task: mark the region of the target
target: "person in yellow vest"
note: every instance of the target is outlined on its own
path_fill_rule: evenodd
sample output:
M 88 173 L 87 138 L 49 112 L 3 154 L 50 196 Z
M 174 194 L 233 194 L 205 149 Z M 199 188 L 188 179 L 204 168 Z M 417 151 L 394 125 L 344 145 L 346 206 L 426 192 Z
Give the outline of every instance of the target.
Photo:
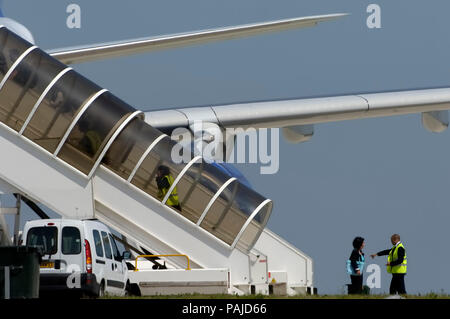
M 79 120 L 78 127 L 80 131 L 84 134 L 82 138 L 79 143 L 81 147 L 85 152 L 85 153 L 91 157 L 94 157 L 99 149 L 102 143 L 102 139 L 97 131 L 91 127 L 93 125 L 86 120 Z
M 388 260 L 386 265 L 387 269 L 387 272 L 392 274 L 392 278 L 390 286 L 390 294 L 406 294 L 404 278 L 407 272 L 407 259 L 406 252 L 405 248 L 400 240 L 400 235 L 395 234 L 391 236 L 391 242 L 393 246 L 391 249 L 384 250 L 377 253 L 371 255 L 372 259 L 376 256 L 381 256 L 388 255 Z
M 158 189 L 158 198 L 162 200 L 166 195 L 170 188 L 174 182 L 174 178 L 170 173 L 170 169 L 164 165 L 159 165 L 157 172 L 156 181 Z M 171 192 L 166 202 L 167 205 L 172 207 L 180 211 L 181 211 L 181 204 L 180 206 L 176 185 Z

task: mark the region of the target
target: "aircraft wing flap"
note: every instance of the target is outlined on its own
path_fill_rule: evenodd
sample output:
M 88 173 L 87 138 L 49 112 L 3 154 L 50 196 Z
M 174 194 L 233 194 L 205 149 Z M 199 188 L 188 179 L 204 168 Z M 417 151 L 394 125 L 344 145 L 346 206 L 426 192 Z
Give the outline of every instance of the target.
M 378 116 L 383 116 L 424 112 L 446 110 L 450 109 L 450 88 L 439 88 L 435 89 L 415 90 L 396 92 L 377 93 L 367 94 L 361 94 L 360 96 L 369 102 L 370 113 L 375 116 L 380 115 Z
M 338 97 L 310 99 L 287 100 L 237 104 L 225 106 L 216 106 L 212 107 L 217 117 L 220 124 L 225 127 L 283 127 L 304 124 L 310 124 L 330 120 L 336 120 L 345 118 L 351 116 L 358 116 L 367 112 L 368 108 L 367 102 L 363 98 L 356 96 L 346 96 L 342 97 Z

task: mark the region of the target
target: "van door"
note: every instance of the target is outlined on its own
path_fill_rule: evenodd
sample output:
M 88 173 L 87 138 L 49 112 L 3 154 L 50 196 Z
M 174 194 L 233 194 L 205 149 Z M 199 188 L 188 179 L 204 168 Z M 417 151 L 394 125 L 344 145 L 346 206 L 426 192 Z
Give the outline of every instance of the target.
M 93 245 L 95 248 L 95 254 L 92 256 L 93 260 L 92 259 L 93 267 L 93 273 L 95 274 L 97 282 L 100 284 L 103 279 L 105 278 L 107 270 L 106 268 L 106 264 L 105 255 L 103 247 L 102 240 L 100 233 L 100 231 L 96 229 L 92 230 Z
M 61 256 L 61 271 L 64 273 L 69 273 L 78 272 L 82 273 L 86 272 L 86 268 L 84 258 L 84 240 L 82 240 L 84 237 L 84 233 L 83 229 L 80 224 L 62 220 L 61 223 L 61 242 L 60 246 Z
M 122 261 L 122 256 L 121 256 L 114 238 L 110 233 L 109 235 L 112 246 L 115 266 L 114 265 L 115 279 L 115 284 L 119 291 L 120 294 L 124 291 L 126 282 L 125 281 L 125 271 Z
M 101 231 L 101 235 L 105 254 L 105 270 L 104 274 L 105 278 L 104 277 L 105 283 L 105 292 L 112 294 L 117 294 L 117 289 L 113 284 L 116 279 L 114 269 L 115 267 L 113 257 L 112 250 L 109 238 L 108 233 L 104 231 Z
M 43 253 L 40 269 L 41 273 L 61 273 L 61 259 L 59 235 L 60 235 L 60 221 L 53 221 L 51 222 L 46 222 L 29 228 L 26 235 L 26 245 L 39 247 L 42 249 Z

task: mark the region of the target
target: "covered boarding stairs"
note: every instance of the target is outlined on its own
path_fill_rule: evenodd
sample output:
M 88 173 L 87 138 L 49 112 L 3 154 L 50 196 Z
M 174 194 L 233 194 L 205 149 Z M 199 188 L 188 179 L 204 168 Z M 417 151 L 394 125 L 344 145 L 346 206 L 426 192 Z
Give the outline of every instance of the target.
M 156 254 L 185 254 L 189 256 L 192 269 L 228 268 L 230 286 L 260 283 L 267 284 L 270 276 L 270 260 L 289 260 L 289 255 L 297 265 L 285 266 L 273 270 L 286 272 L 292 286 L 312 287 L 312 263 L 310 259 L 275 235 L 264 229 L 272 210 L 272 202 L 198 157 L 194 157 L 187 163 L 174 163 L 170 152 L 175 144 L 170 137 L 153 128 L 144 121 L 143 114 L 118 98 L 2 26 L 0 30 L 0 145 L 2 152 L 0 171 L 1 188 L 6 193 L 18 193 L 45 205 L 65 218 L 87 219 L 96 218 Z M 160 165 L 168 166 L 174 181 L 165 197 L 159 194 L 155 178 Z M 182 210 L 168 206 L 167 201 L 176 186 Z M 167 258 L 177 269 L 186 267 L 184 258 Z M 252 271 L 256 263 L 265 264 L 265 269 Z M 296 269 L 296 274 L 288 274 L 288 267 Z

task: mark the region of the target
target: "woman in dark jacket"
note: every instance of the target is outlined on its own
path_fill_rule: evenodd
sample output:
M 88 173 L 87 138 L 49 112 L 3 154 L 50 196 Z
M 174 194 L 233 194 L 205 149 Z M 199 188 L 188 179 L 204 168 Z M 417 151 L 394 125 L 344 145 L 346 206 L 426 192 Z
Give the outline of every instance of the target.
M 362 251 L 365 245 L 364 238 L 360 237 L 356 237 L 353 241 L 353 250 L 351 254 L 348 262 L 349 264 L 348 271 L 350 274 L 351 280 L 351 284 L 349 287 L 349 294 L 361 294 L 363 290 L 363 271 L 364 263 L 365 259 L 364 254 Z

